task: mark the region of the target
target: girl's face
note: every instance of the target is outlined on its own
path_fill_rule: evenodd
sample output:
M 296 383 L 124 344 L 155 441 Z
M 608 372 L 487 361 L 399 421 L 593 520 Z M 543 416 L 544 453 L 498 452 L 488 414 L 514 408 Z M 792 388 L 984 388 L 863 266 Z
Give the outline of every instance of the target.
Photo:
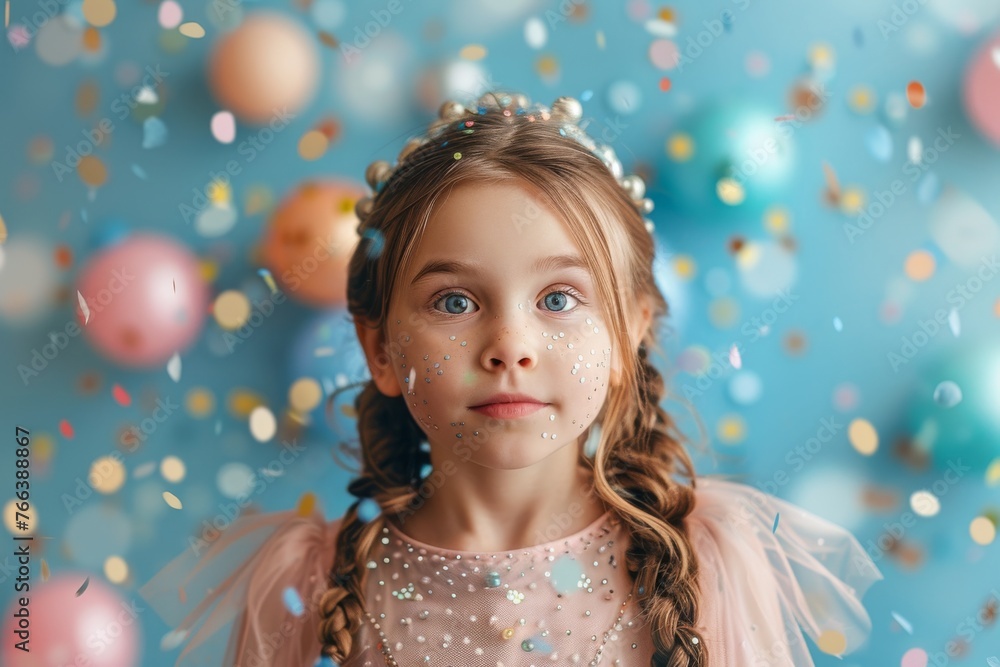
M 576 445 L 585 429 L 595 420 L 607 396 L 612 355 L 611 332 L 601 316 L 595 286 L 578 249 L 561 222 L 519 185 L 509 184 L 462 184 L 439 204 L 417 249 L 409 272 L 399 281 L 389 311 L 386 342 L 377 342 L 371 334 L 362 340 L 370 360 L 383 352 L 391 362 L 371 372 L 383 394 L 403 396 L 412 415 L 427 436 L 435 459 L 456 458 L 496 469 L 518 469 L 534 464 L 567 445 Z M 499 415 L 474 409 L 500 392 L 525 394 L 545 405 L 522 416 Z

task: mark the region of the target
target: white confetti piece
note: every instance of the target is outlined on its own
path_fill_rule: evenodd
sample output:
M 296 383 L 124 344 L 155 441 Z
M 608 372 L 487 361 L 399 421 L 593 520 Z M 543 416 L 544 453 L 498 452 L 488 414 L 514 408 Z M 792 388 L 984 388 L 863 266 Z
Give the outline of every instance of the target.
M 167 365 L 167 370 L 168 374 L 175 383 L 179 382 L 181 375 L 181 359 L 178 353 L 175 352 L 168 362 Z
M 77 292 L 79 304 L 82 312 L 84 316 L 84 323 L 85 325 L 89 323 L 90 311 L 86 301 L 83 296 L 78 290 Z
M 729 361 L 733 368 L 738 369 L 742 368 L 742 361 L 740 353 L 738 348 L 735 344 L 730 348 L 729 355 Z

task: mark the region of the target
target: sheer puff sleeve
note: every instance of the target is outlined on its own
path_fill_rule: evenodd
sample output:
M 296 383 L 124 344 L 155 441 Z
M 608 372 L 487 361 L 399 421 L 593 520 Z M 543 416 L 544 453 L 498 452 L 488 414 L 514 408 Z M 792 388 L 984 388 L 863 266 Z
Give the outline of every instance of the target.
M 139 594 L 174 629 L 164 637 L 160 647 L 168 651 L 183 642 L 176 666 L 311 667 L 322 654 L 317 630 L 320 618 L 319 601 L 325 591 L 334 555 L 335 541 L 342 519 L 326 522 L 321 510 L 315 508 L 307 516 L 297 510 L 242 515 L 212 541 L 192 539 L 190 547 L 177 556 L 139 590 Z
M 696 506 L 684 521 L 699 564 L 700 614 L 699 629 L 704 637 L 712 666 L 761 664 L 802 667 L 814 666 L 802 629 L 822 651 L 838 656 L 853 652 L 865 642 L 871 629 L 871 621 L 860 600 L 872 584 L 883 578 L 877 567 L 850 532 L 794 505 L 746 485 L 715 478 L 696 478 Z

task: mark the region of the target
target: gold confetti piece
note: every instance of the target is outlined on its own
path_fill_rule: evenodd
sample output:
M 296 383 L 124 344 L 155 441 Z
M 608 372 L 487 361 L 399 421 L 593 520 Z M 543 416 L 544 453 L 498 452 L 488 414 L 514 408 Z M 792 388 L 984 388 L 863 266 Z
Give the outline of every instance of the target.
M 694 153 L 695 147 L 693 140 L 688 134 L 682 133 L 673 134 L 668 140 L 667 145 L 667 153 L 669 157 L 675 161 L 680 162 L 686 161 L 692 157 Z
M 267 442 L 273 438 L 277 429 L 277 421 L 271 410 L 265 406 L 259 405 L 252 410 L 249 419 L 249 429 L 253 437 L 259 442 Z
M 599 49 L 604 50 L 606 46 L 606 41 L 604 32 L 600 29 L 596 34 L 596 42 Z
M 83 31 L 82 44 L 85 50 L 92 53 L 95 53 L 99 51 L 101 46 L 101 32 L 95 27 L 89 26 Z
M 734 206 L 741 204 L 745 199 L 746 194 L 742 184 L 732 178 L 724 177 L 717 182 L 716 191 L 720 200 L 727 205 Z
M 43 558 L 41 561 L 41 579 L 43 583 L 49 579 L 50 574 L 50 570 L 47 561 Z
M 186 467 L 182 460 L 175 456 L 171 455 L 164 458 L 160 464 L 160 473 L 166 481 L 173 483 L 178 483 L 182 481 L 186 474 Z
M 126 581 L 128 577 L 129 569 L 125 560 L 119 556 L 109 556 L 104 563 L 104 573 L 108 580 L 112 583 L 120 584 Z
M 991 462 L 986 471 L 985 479 L 987 484 L 990 486 L 1000 484 L 1000 458 L 996 458 Z
M 322 399 L 322 389 L 318 382 L 312 377 L 304 377 L 295 381 L 289 389 L 289 403 L 294 410 L 299 413 L 304 414 L 308 413 L 318 405 Z
M 107 181 L 107 171 L 103 162 L 97 157 L 93 155 L 89 155 L 81 158 L 77 168 L 78 173 L 82 181 L 89 186 L 96 188 L 101 186 Z
M 179 354 L 175 352 L 168 362 L 166 367 L 168 374 L 175 383 L 180 381 L 181 373 L 181 360 Z
M 298 152 L 300 157 L 305 160 L 313 161 L 323 157 L 327 150 L 329 143 L 327 136 L 318 130 L 310 130 L 301 137 L 298 144 Z
M 935 271 L 935 263 L 934 256 L 930 253 L 923 250 L 912 252 L 905 260 L 905 273 L 911 280 L 919 282 L 924 281 L 932 277 Z
M 75 105 L 77 114 L 81 117 L 86 117 L 93 113 L 99 102 L 99 87 L 95 81 L 91 80 L 81 84 L 77 91 L 75 99 Z
M 746 424 L 740 415 L 732 414 L 724 417 L 719 421 L 717 428 L 717 433 L 720 440 L 725 444 L 734 445 L 744 440 L 746 435 Z
M 103 27 L 109 24 L 114 20 L 117 10 L 114 0 L 84 0 L 82 9 L 85 20 L 92 25 L 96 27 Z
M 272 294 L 276 294 L 278 290 L 272 275 L 269 270 L 265 268 L 258 269 L 258 273 L 262 278 L 268 286 Z
M 7 240 L 8 236 L 8 231 L 6 226 L 2 215 L 0 215 L 0 244 L 2 244 Z
M 827 162 L 822 163 L 827 187 L 824 193 L 824 198 L 831 206 L 837 206 L 839 202 L 841 194 L 840 187 L 837 177 L 832 167 Z
M 486 47 L 478 44 L 471 44 L 464 47 L 460 50 L 459 57 L 466 60 L 475 61 L 481 60 L 486 57 L 487 53 Z
M 847 650 L 847 643 L 846 638 L 843 633 L 837 630 L 824 630 L 817 640 L 817 646 L 824 652 L 831 655 L 838 656 L 842 655 Z
M 75 596 L 78 597 L 82 595 L 88 588 L 89 584 L 90 577 L 88 576 L 78 590 L 76 591 Z
M 92 463 L 89 471 L 88 480 L 93 488 L 100 493 L 107 495 L 114 493 L 122 487 L 126 480 L 126 470 L 121 460 L 112 456 L 106 456 L 97 459 Z
M 206 33 L 203 27 L 198 22 L 186 22 L 179 27 L 178 30 L 184 36 L 195 39 L 204 37 Z
M 210 390 L 201 387 L 197 387 L 190 390 L 187 394 L 185 402 L 187 410 L 192 417 L 199 418 L 204 418 L 210 415 L 214 412 L 215 404 L 215 399 L 214 395 Z
M 171 508 L 179 510 L 182 509 L 182 504 L 179 498 L 172 493 L 168 491 L 164 491 L 162 494 L 163 499 Z
M 226 290 L 217 296 L 213 304 L 212 310 L 214 319 L 221 328 L 229 331 L 238 329 L 246 323 L 251 313 L 251 304 L 245 294 L 237 290 Z
M 238 419 L 247 418 L 257 406 L 264 405 L 265 401 L 262 397 L 244 389 L 236 389 L 231 392 L 228 401 L 228 408 L 231 414 Z
M 978 516 L 970 522 L 969 530 L 971 538 L 978 544 L 985 546 L 991 544 L 994 540 L 996 536 L 996 525 L 985 516 Z
M 297 506 L 297 515 L 301 517 L 309 517 L 314 511 L 316 504 L 316 497 L 314 493 L 310 492 L 305 492 L 300 499 Z
M 871 423 L 867 420 L 863 418 L 857 418 L 850 423 L 848 433 L 849 440 L 854 448 L 863 455 L 868 456 L 874 454 L 878 447 L 878 436 L 877 432 Z

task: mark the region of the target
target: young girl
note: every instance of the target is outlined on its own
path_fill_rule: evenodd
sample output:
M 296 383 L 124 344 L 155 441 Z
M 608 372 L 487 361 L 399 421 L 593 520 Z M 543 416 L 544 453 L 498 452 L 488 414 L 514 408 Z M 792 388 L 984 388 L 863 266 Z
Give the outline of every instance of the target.
M 242 516 L 207 548 L 186 551 L 140 591 L 175 630 L 166 642 L 187 641 L 177 664 L 309 667 L 323 656 L 344 667 L 406 666 L 505 667 L 559 664 L 644 666 L 813 665 L 806 633 L 818 650 L 841 656 L 863 645 L 871 625 L 860 598 L 881 575 L 851 533 L 747 485 L 696 476 L 674 423 L 660 405 L 665 383 L 649 357 L 667 305 L 653 278 L 652 204 L 639 177 L 624 174 L 613 150 L 586 135 L 580 102 L 563 96 L 547 109 L 516 94 L 490 93 L 469 108 L 447 101 L 425 137 L 408 142 L 395 166 L 376 161 L 365 174 L 375 194 L 357 204 L 362 239 L 349 264 L 348 304 L 372 377 L 356 401 L 363 469 L 347 490 L 357 499 L 342 517 L 330 521 L 308 501 L 295 510 Z

